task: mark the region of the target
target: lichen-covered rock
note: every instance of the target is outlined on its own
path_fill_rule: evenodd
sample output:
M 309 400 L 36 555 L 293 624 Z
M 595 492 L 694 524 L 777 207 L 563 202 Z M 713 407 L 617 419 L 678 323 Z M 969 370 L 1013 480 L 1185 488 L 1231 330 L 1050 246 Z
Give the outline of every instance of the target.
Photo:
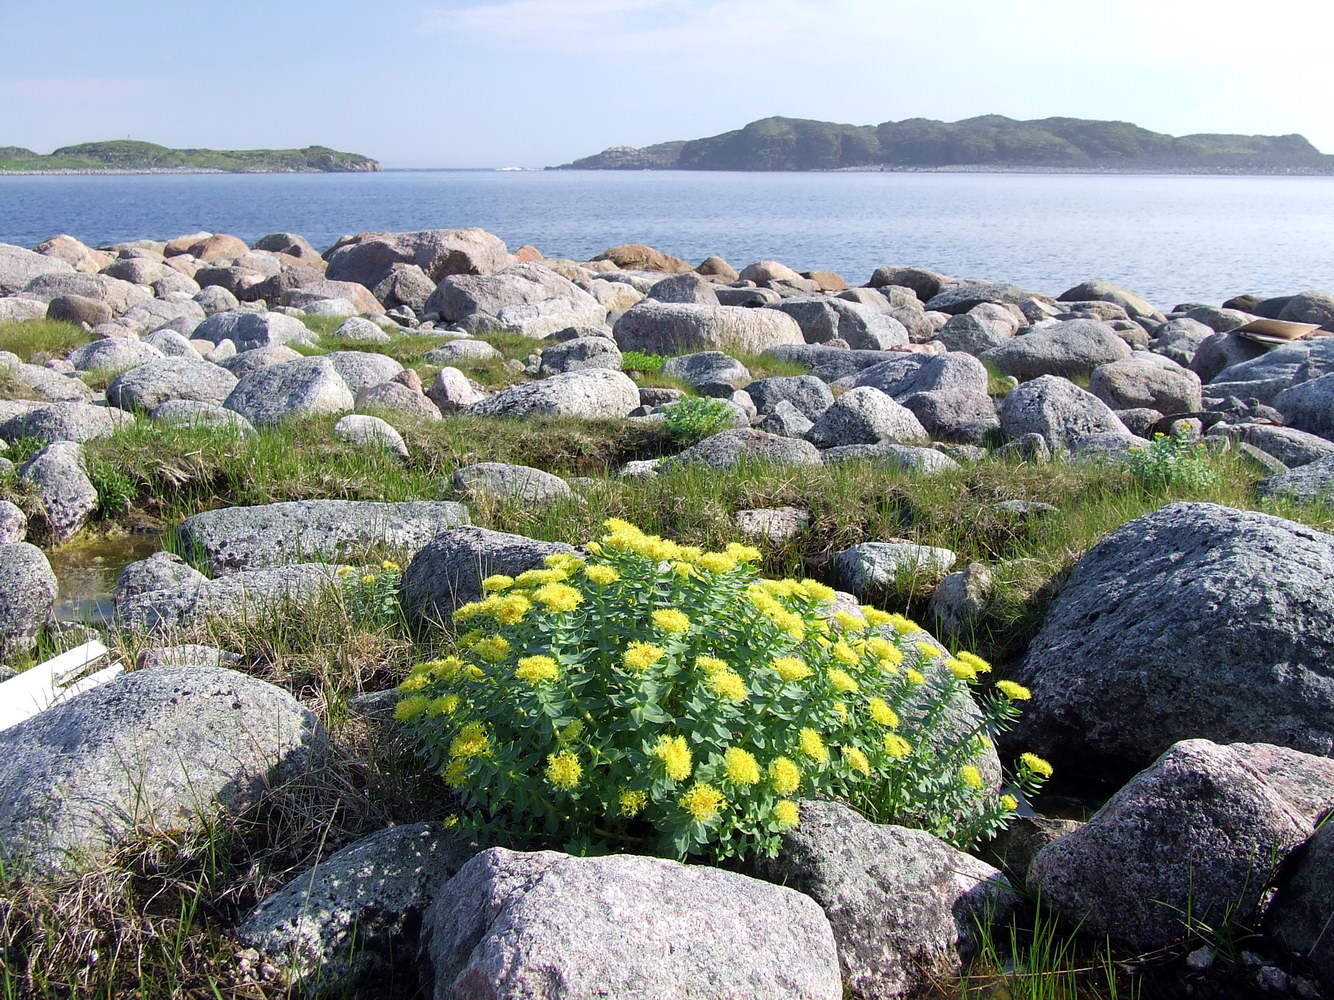
M 350 414 L 339 419 L 334 426 L 334 434 L 338 439 L 349 443 L 376 448 L 383 448 L 403 458 L 407 458 L 409 454 L 406 444 L 397 430 L 386 421 L 378 417 L 356 414 Z
M 119 410 L 82 402 L 61 402 L 30 407 L 23 412 L 0 420 L 0 439 L 30 438 L 45 442 L 66 441 L 80 443 L 107 437 L 119 427 L 134 423 L 134 416 Z
M 238 378 L 225 368 L 207 361 L 185 357 L 173 357 L 155 360 L 130 369 L 117 376 L 107 387 L 107 399 L 113 405 L 126 410 L 151 410 L 168 400 L 190 400 L 217 405 L 225 403 L 238 384 Z
M 1244 924 L 1255 916 L 1268 886 L 1288 853 L 1311 834 L 1326 809 L 1334 802 L 1334 761 L 1274 746 L 1239 744 L 1220 746 L 1205 739 L 1178 742 L 1123 788 L 1081 828 L 1043 848 L 1031 865 L 1028 884 L 1055 910 L 1095 934 L 1105 934 L 1140 950 L 1159 948 L 1189 932 L 1187 917 L 1214 928 L 1229 920 Z
M 712 435 L 667 460 L 665 464 L 678 465 L 698 463 L 717 468 L 729 467 L 746 462 L 757 462 L 791 466 L 796 465 L 808 466 L 819 465 L 821 461 L 819 451 L 807 441 L 746 428 L 734 428 Z
M 241 377 L 223 405 L 239 413 L 256 426 L 272 425 L 290 416 L 332 415 L 343 413 L 355 407 L 355 397 L 347 383 L 327 357 L 311 357 L 258 368 Z
M 638 405 L 638 389 L 634 382 L 622 372 L 603 369 L 587 369 L 553 376 L 537 381 L 517 384 L 469 407 L 467 412 L 485 416 L 525 417 L 530 415 L 579 416 L 587 419 L 624 417 Z
M 274 782 L 299 773 L 323 744 L 324 734 L 313 714 L 285 692 L 261 680 L 225 669 L 195 667 L 186 669 L 158 668 L 128 673 L 0 733 L 0 849 L 11 872 L 28 867 L 40 870 L 78 871 L 102 861 L 110 851 L 140 831 L 175 832 L 199 830 L 219 808 L 235 812 L 254 805 Z
M 1000 871 L 956 849 L 924 831 L 871 823 L 842 803 L 806 800 L 800 803 L 801 824 L 786 834 L 779 855 L 759 862 L 760 875 L 812 897 L 820 906 L 832 925 L 845 987 L 858 997 L 877 1000 L 913 995 L 939 979 L 958 977 L 977 950 L 981 923 L 1004 922 L 1017 899 Z
M 572 496 L 572 492 L 566 480 L 545 471 L 525 466 L 493 462 L 463 466 L 454 473 L 453 482 L 454 488 L 464 493 L 486 495 L 502 499 L 508 499 L 530 504 L 542 503 Z
M 70 352 L 66 359 L 77 369 L 84 371 L 111 371 L 120 372 L 162 357 L 162 351 L 143 341 L 116 338 L 96 340 Z
M 660 302 L 645 300 L 632 307 L 617 320 L 614 329 L 615 339 L 620 349 L 671 355 L 713 350 L 726 351 L 732 350 L 757 353 L 779 345 L 797 345 L 805 342 L 800 326 L 792 318 L 775 310 Z
M 427 621 L 447 621 L 455 608 L 481 598 L 481 581 L 492 574 L 517 575 L 529 569 L 540 568 L 546 556 L 557 553 L 575 553 L 573 547 L 475 527 L 464 527 L 445 531 L 434 538 L 415 555 L 405 570 L 402 581 L 402 594 L 405 605 L 418 617 Z
M 25 514 L 18 506 L 7 500 L 0 500 L 0 543 L 5 545 L 21 542 L 26 538 L 27 528 L 27 519 Z
M 1053 451 L 1068 450 L 1084 438 L 1094 434 L 1109 433 L 1131 436 L 1128 429 L 1104 402 L 1065 379 L 1054 375 L 1045 375 L 1024 383 L 1006 394 L 1000 408 L 1000 426 L 1009 439 L 1018 439 L 1028 434 L 1039 434 Z
M 470 523 L 467 507 L 451 501 L 418 501 L 395 503 L 335 500 L 307 500 L 205 511 L 185 519 L 177 530 L 181 543 L 215 574 L 282 565 L 317 558 L 347 558 L 378 546 L 405 553 L 415 553 L 444 530 Z
M 1309 504 L 1334 504 L 1334 454 L 1279 474 L 1268 477 L 1258 484 L 1257 491 L 1260 496 L 1282 499 Z
M 885 442 L 916 443 L 928 441 L 929 435 L 913 413 L 878 389 L 866 386 L 852 389 L 840 396 L 820 415 L 807 435 L 807 440 L 821 448 L 860 444 L 873 444 Z
M 64 542 L 78 533 L 96 509 L 99 495 L 86 473 L 82 445 L 66 440 L 57 440 L 50 443 L 19 468 L 19 479 L 29 486 L 40 502 L 46 527 L 54 543 Z
M 53 609 L 58 593 L 57 580 L 45 555 L 37 547 L 22 541 L 0 543 L 0 659 L 30 648 L 44 627 L 53 620 Z
M 275 312 L 229 311 L 212 314 L 192 330 L 192 339 L 204 340 L 217 344 L 230 339 L 240 352 L 295 343 L 314 343 L 315 336 L 300 320 Z
M 328 253 L 327 277 L 331 280 L 357 282 L 369 288 L 375 287 L 392 273 L 395 265 L 406 264 L 418 266 L 433 283 L 448 275 L 463 274 L 490 274 L 509 264 L 512 259 L 504 243 L 499 237 L 479 228 L 465 228 L 396 233 L 363 233 L 339 245 Z
M 162 590 L 191 588 L 205 583 L 207 578 L 177 555 L 162 550 L 140 560 L 125 565 L 119 573 L 114 594 L 114 601 L 118 604 L 140 594 Z
M 662 859 L 622 855 L 580 858 L 552 852 L 525 854 L 494 848 L 476 855 L 440 890 L 427 915 L 423 932 L 423 964 L 434 976 L 434 998 L 485 997 L 500 1000 L 582 1000 L 628 996 L 649 1000 L 683 997 L 744 997 L 748 1000 L 841 1000 L 843 995 L 834 940 L 827 918 L 810 898 L 792 890 L 707 866 L 688 866 Z
M 439 890 L 480 848 L 437 822 L 392 827 L 369 835 L 345 847 L 263 899 L 237 929 L 237 940 L 255 949 L 292 983 L 301 983 L 304 995 L 341 995 L 374 975 L 381 974 L 417 948 L 421 916 Z
M 1048 758 L 1122 773 L 1145 765 L 1177 740 L 1201 737 L 1220 742 L 1266 742 L 1320 755 L 1334 755 L 1334 564 L 1334 536 L 1281 518 L 1204 503 L 1175 503 L 1130 522 L 1103 539 L 1080 560 L 1052 604 L 1014 678 L 1031 689 L 1034 697 L 1014 731 L 1014 741 Z
M 921 573 L 942 575 L 948 572 L 957 560 L 957 555 L 948 549 L 905 542 L 864 542 L 836 553 L 833 558 L 833 566 L 838 579 L 856 595 L 865 596 L 872 587 L 892 587 L 901 577 Z
M 1002 373 L 1024 379 L 1047 375 L 1070 377 L 1089 374 L 1098 366 L 1131 358 L 1131 348 L 1111 327 L 1101 321 L 1080 319 L 1055 323 L 1014 338 L 981 353 L 981 359 L 996 366 Z

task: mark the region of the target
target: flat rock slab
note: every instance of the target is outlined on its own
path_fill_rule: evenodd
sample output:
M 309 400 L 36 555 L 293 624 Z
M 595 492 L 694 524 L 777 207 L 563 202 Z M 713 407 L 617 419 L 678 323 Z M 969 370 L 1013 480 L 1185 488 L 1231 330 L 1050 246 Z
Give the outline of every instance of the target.
M 828 920 L 815 902 L 801 893 L 718 869 L 638 856 L 578 858 L 554 852 L 520 853 L 495 848 L 474 856 L 442 889 L 427 914 L 423 935 L 423 965 L 433 970 L 435 1000 L 472 997 L 496 1000 L 567 1000 L 721 998 L 756 1000 L 840 1000 L 844 996 L 833 935 Z
M 9 862 L 39 870 L 81 871 L 142 829 L 179 832 L 199 829 L 218 807 L 236 812 L 255 803 L 271 784 L 298 773 L 323 744 L 324 734 L 313 714 L 277 686 L 230 670 L 193 665 L 189 668 L 154 668 L 128 673 L 0 733 L 0 852 Z
M 117 616 L 124 628 L 145 631 L 167 631 L 201 626 L 216 620 L 241 618 L 264 619 L 291 612 L 335 592 L 340 583 L 336 573 L 343 567 L 324 563 L 301 563 L 274 568 L 244 570 L 209 580 L 186 580 L 161 589 L 137 592 L 117 602 Z
M 186 519 L 178 529 L 182 544 L 216 575 L 244 569 L 275 566 L 315 559 L 339 559 L 374 547 L 413 554 L 442 532 L 471 522 L 466 506 L 450 501 L 416 501 L 393 503 L 334 500 L 308 500 L 206 511 Z

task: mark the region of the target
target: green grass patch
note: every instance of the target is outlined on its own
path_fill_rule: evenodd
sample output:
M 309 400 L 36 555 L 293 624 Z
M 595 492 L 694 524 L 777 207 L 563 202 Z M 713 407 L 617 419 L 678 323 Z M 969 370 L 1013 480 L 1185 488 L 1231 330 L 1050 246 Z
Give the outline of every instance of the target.
M 75 348 L 89 343 L 91 338 L 87 331 L 73 324 L 62 321 L 40 319 L 21 321 L 0 321 L 0 351 L 9 351 L 24 361 L 39 364 L 46 360 L 63 357 Z

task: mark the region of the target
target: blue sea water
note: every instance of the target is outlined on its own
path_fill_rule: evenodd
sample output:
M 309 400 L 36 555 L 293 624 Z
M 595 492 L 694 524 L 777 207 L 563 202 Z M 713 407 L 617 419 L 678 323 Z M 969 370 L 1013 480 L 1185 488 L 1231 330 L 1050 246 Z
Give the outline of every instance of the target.
M 578 172 L 424 171 L 374 174 L 63 176 L 0 177 L 0 242 L 31 246 L 62 231 L 94 245 L 140 238 L 164 239 L 201 229 L 253 239 L 274 231 L 300 232 L 321 250 L 344 233 L 480 226 L 501 236 L 513 248 L 530 242 L 547 255 L 586 258 L 618 243 L 643 242 L 694 262 L 717 253 L 738 267 L 758 259 L 777 259 L 797 269 L 831 269 L 858 285 L 881 263 L 911 264 L 959 276 L 1004 280 L 1053 295 L 1082 280 L 1101 278 L 1133 288 L 1163 308 L 1185 301 L 1216 303 L 1241 292 L 1275 296 L 1313 288 L 1334 290 L 1334 178 L 1030 174 Z

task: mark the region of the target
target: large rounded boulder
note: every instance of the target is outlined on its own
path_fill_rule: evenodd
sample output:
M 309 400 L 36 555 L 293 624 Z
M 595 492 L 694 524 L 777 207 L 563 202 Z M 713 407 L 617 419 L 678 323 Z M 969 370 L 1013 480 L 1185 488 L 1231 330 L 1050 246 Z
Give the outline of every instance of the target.
M 1014 732 L 1015 743 L 1069 764 L 1123 774 L 1146 765 L 1176 741 L 1199 737 L 1221 743 L 1266 742 L 1328 757 L 1334 753 L 1334 536 L 1278 517 L 1202 503 L 1175 503 L 1132 521 L 1105 538 L 1080 560 L 1050 609 L 1014 679 L 1032 689 L 1033 701 Z
M 621 316 L 614 326 L 615 338 L 620 349 L 671 355 L 714 350 L 758 353 L 777 346 L 802 344 L 806 341 L 796 319 L 775 310 L 660 302 L 646 300 L 637 304 Z

